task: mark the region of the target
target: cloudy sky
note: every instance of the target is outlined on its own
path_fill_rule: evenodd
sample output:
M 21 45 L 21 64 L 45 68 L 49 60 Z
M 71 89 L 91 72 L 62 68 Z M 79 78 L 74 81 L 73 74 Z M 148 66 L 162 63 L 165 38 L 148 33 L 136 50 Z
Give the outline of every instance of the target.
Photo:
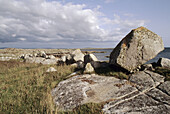
M 163 40 L 166 47 L 170 47 L 170 6 L 170 0 L 0 0 L 0 48 L 4 47 L 27 48 L 75 48 L 96 47 L 100 48 L 107 47 L 113 47 L 132 29 L 142 26 L 147 27 L 147 28 L 161 36 Z

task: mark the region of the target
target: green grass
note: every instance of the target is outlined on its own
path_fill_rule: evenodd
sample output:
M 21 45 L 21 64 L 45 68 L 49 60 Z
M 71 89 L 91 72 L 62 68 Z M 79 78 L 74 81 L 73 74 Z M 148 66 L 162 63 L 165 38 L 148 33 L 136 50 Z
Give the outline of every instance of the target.
M 165 76 L 165 81 L 170 81 L 170 68 L 156 67 L 154 72 L 158 73 L 164 76 Z
M 46 73 L 46 71 L 50 66 L 51 65 L 30 64 L 23 63 L 16 61 L 2 62 L 1 60 L 0 65 L 0 98 L 1 96 L 0 103 L 0 112 L 11 113 L 48 113 L 54 111 L 54 107 L 52 101 L 51 95 L 50 93 L 52 88 L 56 86 L 61 80 L 64 80 L 67 75 L 74 71 L 74 68 L 65 65 L 63 66 L 56 66 L 52 65 L 57 69 L 57 72 L 51 73 Z
M 66 79 L 66 75 L 67 76 L 73 72 L 76 69 L 68 65 L 58 66 L 52 65 L 30 64 L 17 61 L 12 60 L 14 61 L 0 61 L 0 113 L 14 113 L 12 114 L 24 113 L 64 113 L 68 114 L 74 113 L 72 114 L 86 113 L 86 112 L 90 114 L 93 113 L 101 113 L 101 106 L 103 105 L 91 103 L 80 106 L 70 112 L 58 112 L 58 111 L 53 102 L 51 95 L 51 90 L 55 87 L 56 87 L 59 82 Z M 57 72 L 46 73 L 46 70 L 52 66 L 57 69 Z
M 95 70 L 96 74 L 106 76 L 111 76 L 121 79 L 127 79 L 128 81 L 129 77 L 126 73 L 124 73 L 121 71 L 115 71 L 114 68 L 108 67 L 104 67 L 106 68 L 99 68 Z

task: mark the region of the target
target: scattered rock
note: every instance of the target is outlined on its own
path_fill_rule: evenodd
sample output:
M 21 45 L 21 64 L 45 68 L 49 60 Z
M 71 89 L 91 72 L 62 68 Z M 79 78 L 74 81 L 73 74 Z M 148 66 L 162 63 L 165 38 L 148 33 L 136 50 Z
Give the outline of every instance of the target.
M 164 46 L 161 37 L 149 30 L 143 27 L 139 27 L 139 28 L 133 30 L 124 38 L 122 40 L 114 49 L 110 55 L 110 64 L 113 64 L 121 67 L 131 72 L 135 70 L 140 66 L 145 63 L 149 60 L 155 57 L 160 51 L 164 50 Z
M 72 55 L 73 59 L 75 62 L 80 61 L 84 61 L 84 55 L 81 51 L 80 49 L 76 49 L 76 50 L 72 52 Z
M 50 55 L 49 54 L 48 59 L 55 59 L 56 57 L 54 55 Z
M 76 67 L 77 68 L 78 67 L 77 63 L 75 63 L 71 64 L 72 67 Z
M 67 54 L 66 57 L 66 63 L 69 64 L 73 64 L 74 62 L 72 56 L 69 54 Z
M 92 67 L 91 63 L 87 63 L 85 67 L 84 73 L 90 73 L 94 72 L 94 68 Z
M 80 69 L 84 68 L 84 62 L 80 61 L 79 61 L 75 64 L 77 64 L 77 68 Z
M 144 64 L 143 66 L 142 64 L 142 69 L 147 70 L 154 71 L 154 69 L 152 65 L 153 64 Z
M 57 70 L 53 67 L 49 67 L 51 68 L 48 68 L 46 72 L 56 72 Z
M 161 66 L 161 67 L 170 68 L 170 59 L 166 58 L 160 58 L 157 63 L 157 64 Z
M 64 54 L 61 58 L 62 63 L 63 62 L 66 62 L 66 56 Z
M 45 51 L 38 51 L 40 52 L 36 54 L 38 55 L 36 56 L 46 58 L 47 55 L 46 55 Z
M 93 61 L 98 61 L 98 60 L 94 54 L 87 54 L 89 55 L 85 55 L 84 58 L 84 63 L 86 64 Z
M 42 63 L 45 59 L 46 58 L 38 57 L 27 57 L 24 61 L 27 63 Z
M 59 59 L 54 58 L 56 59 L 45 59 L 45 60 L 40 63 L 42 64 L 57 64 L 58 60 Z

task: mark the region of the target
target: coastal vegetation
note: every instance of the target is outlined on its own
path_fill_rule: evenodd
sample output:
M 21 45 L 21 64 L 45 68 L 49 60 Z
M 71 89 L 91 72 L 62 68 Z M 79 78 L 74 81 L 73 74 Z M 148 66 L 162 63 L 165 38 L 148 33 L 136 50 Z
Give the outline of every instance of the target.
M 12 60 L 8 61 L 0 61 L 0 84 L 1 82 L 0 89 L 0 113 L 51 113 L 55 113 L 59 112 L 57 109 L 54 105 L 53 102 L 51 95 L 51 91 L 60 81 L 65 80 L 68 75 L 75 71 L 75 68 L 69 65 L 55 66 L 57 65 L 51 65 L 31 64 L 22 62 L 15 60 Z M 91 104 L 86 104 L 78 107 L 71 112 L 60 112 L 61 113 L 74 113 L 76 114 L 82 112 L 97 113 L 101 112 L 102 107 L 101 109 L 102 104 L 101 104 L 89 103 Z M 51 72 L 47 73 L 46 70 L 51 66 L 58 70 L 56 71 L 58 72 Z

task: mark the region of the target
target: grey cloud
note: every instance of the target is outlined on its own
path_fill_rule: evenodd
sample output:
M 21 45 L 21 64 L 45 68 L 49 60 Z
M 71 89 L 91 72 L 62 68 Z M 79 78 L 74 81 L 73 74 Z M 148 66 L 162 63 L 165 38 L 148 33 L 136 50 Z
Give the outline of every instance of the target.
M 99 6 L 95 9 L 87 9 L 85 4 L 76 5 L 69 3 L 64 5 L 59 2 L 54 1 L 36 0 L 0 0 L 1 7 L 0 8 L 0 43 L 11 42 L 49 42 L 53 43 L 54 42 L 86 42 L 115 41 L 119 41 L 120 39 L 129 28 L 135 27 L 139 25 L 144 25 L 145 21 L 143 20 L 134 20 L 132 23 L 131 20 L 123 20 L 116 14 L 113 20 L 109 19 L 104 16 L 100 17 L 102 13 L 98 11 Z M 102 26 L 114 26 L 107 29 L 103 29 Z

